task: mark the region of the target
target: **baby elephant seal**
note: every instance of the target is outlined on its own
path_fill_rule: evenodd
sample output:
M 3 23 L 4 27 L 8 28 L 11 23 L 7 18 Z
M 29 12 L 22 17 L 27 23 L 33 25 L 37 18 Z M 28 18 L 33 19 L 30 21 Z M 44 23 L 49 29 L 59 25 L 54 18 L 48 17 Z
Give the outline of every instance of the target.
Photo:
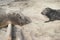
M 44 22 L 56 21 L 54 20 L 60 20 L 60 10 L 57 10 L 49 8 L 45 8 L 41 13 L 41 14 L 46 16 L 50 19 L 47 21 Z

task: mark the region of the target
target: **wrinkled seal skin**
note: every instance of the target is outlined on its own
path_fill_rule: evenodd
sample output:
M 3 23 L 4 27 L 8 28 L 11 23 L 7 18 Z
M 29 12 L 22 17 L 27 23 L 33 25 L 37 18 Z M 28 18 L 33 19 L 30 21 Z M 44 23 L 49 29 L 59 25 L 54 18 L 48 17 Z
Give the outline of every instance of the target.
M 41 14 L 46 16 L 50 19 L 47 21 L 44 22 L 56 21 L 54 20 L 60 20 L 60 10 L 57 10 L 49 8 L 45 8 L 41 13 Z
M 0 14 L 0 28 L 6 27 L 8 24 L 8 22 L 11 22 L 13 26 L 14 25 L 18 25 L 22 26 L 31 22 L 30 19 L 22 14 L 14 13 L 9 13 L 7 14 Z

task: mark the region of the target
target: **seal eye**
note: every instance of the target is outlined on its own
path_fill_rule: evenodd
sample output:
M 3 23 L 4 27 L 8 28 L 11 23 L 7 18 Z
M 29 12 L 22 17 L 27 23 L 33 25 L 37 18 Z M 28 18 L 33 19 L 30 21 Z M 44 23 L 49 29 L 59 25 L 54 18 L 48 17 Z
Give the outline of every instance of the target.
M 43 15 L 44 15 L 42 11 L 41 13 Z
M 20 19 L 22 18 L 20 17 L 19 17 Z

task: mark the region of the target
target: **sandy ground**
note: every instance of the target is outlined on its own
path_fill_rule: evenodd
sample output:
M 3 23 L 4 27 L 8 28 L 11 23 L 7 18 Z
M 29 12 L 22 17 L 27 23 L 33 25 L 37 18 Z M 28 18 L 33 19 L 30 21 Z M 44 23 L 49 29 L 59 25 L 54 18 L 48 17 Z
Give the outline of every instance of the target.
M 56 20 L 58 21 L 48 22 L 50 23 L 45 23 L 43 22 L 48 20 L 48 18 L 41 14 L 41 12 L 44 8 L 49 7 L 55 9 L 60 9 L 60 1 L 54 0 L 56 1 L 52 0 L 51 1 L 47 0 L 43 1 L 45 0 L 31 0 L 29 1 L 19 2 L 15 2 L 8 4 L 10 5 L 0 6 L 0 7 L 4 8 L 6 13 L 12 12 L 15 11 L 19 11 L 17 12 L 21 11 L 24 15 L 29 17 L 30 18 L 32 22 L 29 24 L 23 26 L 22 29 L 22 30 L 24 34 L 25 39 L 23 40 L 60 40 L 60 21 Z M 6 37 L 5 36 L 6 32 L 6 28 L 4 28 L 0 30 L 0 40 L 5 40 Z M 3 37 L 4 35 L 4 39 Z M 19 28 L 18 27 L 18 29 L 19 29 Z

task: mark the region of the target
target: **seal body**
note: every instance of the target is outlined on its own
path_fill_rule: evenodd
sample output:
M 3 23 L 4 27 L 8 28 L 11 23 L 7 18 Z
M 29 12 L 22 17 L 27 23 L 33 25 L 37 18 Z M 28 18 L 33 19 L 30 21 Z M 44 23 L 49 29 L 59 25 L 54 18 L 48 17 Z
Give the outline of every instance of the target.
M 41 13 L 41 14 L 46 16 L 50 19 L 47 21 L 44 22 L 56 21 L 54 20 L 60 20 L 60 10 L 57 10 L 49 8 L 45 8 Z
M 0 28 L 6 27 L 10 21 L 12 25 L 18 25 L 22 26 L 26 24 L 30 23 L 30 22 L 29 18 L 23 15 L 24 14 L 13 13 L 10 13 L 6 14 L 1 14 L 0 17 Z

